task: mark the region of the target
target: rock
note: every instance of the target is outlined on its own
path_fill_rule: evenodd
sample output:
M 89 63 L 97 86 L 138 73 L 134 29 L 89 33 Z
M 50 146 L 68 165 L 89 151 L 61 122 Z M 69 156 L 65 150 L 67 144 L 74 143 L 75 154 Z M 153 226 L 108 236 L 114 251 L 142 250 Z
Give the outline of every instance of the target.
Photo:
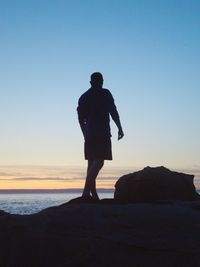
M 80 196 L 82 197 L 78 197 L 69 201 L 68 204 L 94 204 L 99 202 L 99 200 L 97 200 L 91 197 L 86 197 Z
M 71 200 L 66 203 L 65 203 L 60 206 L 64 205 L 63 206 L 71 204 L 121 204 L 121 202 L 117 201 L 116 200 L 112 198 L 111 200 L 111 198 L 101 199 L 98 200 L 91 197 L 87 198 L 83 197 L 78 197 L 76 198 L 75 198 Z
M 163 201 L 176 200 L 187 201 L 196 200 L 200 198 L 196 191 L 193 182 L 194 175 L 191 175 L 172 171 L 162 166 L 153 168 L 147 167 L 142 170 L 129 174 L 123 176 L 116 182 L 115 187 L 115 191 L 114 196 L 115 200 L 123 202 L 133 203 L 140 202 Z
M 0 210 L 0 216 L 4 216 L 9 214 L 8 213 L 4 211 Z
M 163 205 L 150 203 L 126 204 L 94 204 L 78 204 L 72 203 L 49 208 L 36 214 L 28 215 L 13 215 L 9 214 L 0 217 L 0 267 L 64 267 L 68 266 L 77 267 L 84 267 L 89 266 L 102 267 L 106 266 L 113 267 L 129 266 L 156 267 L 169 267 L 176 266 L 187 267 L 200 266 L 200 212 L 192 207 L 200 205 L 200 201 L 193 202 L 181 202 Z

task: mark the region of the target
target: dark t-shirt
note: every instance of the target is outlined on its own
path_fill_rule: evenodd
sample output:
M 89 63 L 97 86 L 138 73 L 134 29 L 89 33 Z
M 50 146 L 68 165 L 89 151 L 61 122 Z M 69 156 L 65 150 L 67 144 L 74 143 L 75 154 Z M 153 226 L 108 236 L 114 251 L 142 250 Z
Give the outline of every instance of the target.
M 79 99 L 77 111 L 78 111 L 78 116 L 80 124 L 84 125 L 84 133 L 85 139 L 96 138 L 104 138 L 111 137 L 110 123 L 109 113 L 114 120 L 119 117 L 112 95 L 109 90 L 105 89 L 99 89 L 91 88 L 85 92 Z

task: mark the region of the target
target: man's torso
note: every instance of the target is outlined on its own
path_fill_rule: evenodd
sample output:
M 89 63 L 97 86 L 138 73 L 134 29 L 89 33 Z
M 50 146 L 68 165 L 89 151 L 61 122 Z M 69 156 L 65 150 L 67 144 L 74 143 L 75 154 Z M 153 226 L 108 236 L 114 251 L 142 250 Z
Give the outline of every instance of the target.
M 111 135 L 109 122 L 110 122 L 109 114 L 111 99 L 111 93 L 106 89 L 90 89 L 87 91 L 80 97 L 79 102 L 79 110 L 82 114 L 85 120 L 86 125 L 85 126 L 85 138 L 95 138 L 102 137 L 102 138 L 106 137 L 110 137 Z

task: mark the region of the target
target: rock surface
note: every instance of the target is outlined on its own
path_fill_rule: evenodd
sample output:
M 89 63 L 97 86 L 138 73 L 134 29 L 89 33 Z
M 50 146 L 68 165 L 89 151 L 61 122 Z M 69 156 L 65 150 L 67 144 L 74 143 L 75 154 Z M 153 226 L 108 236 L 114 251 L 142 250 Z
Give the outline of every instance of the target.
M 187 267 L 200 266 L 200 201 L 194 188 L 192 175 L 178 174 L 161 167 L 156 169 L 146 168 L 142 171 L 122 177 L 116 185 L 115 199 L 105 199 L 98 202 L 91 198 L 87 199 L 80 197 L 56 207 L 51 207 L 32 215 L 13 215 L 0 210 L 0 267 L 87 267 L 113 267 L 129 266 L 146 267 L 171 267 L 176 266 Z M 131 202 L 138 202 L 153 201 L 150 203 L 143 203 L 127 204 L 127 200 Z M 124 199 L 123 194 L 128 194 L 128 198 Z
M 131 204 L 105 204 L 104 202 L 94 203 L 81 203 L 80 197 L 76 205 L 77 200 L 59 206 L 46 209 L 36 214 L 27 216 L 12 215 L 4 212 L 0 212 L 0 267 L 56 267 L 77 266 L 84 267 L 89 266 L 101 267 L 136 266 L 141 267 L 150 266 L 169 267 L 176 266 L 187 267 L 200 266 L 200 201 L 158 204 L 147 203 Z
M 192 175 L 171 171 L 164 167 L 157 167 L 153 168 L 147 167 L 142 170 L 122 176 L 117 182 L 115 186 L 115 192 L 114 196 L 115 200 L 122 202 L 134 203 L 139 202 L 163 201 L 176 200 L 182 200 L 189 201 L 199 199 L 199 196 L 196 191 L 194 186 L 193 181 L 194 176 Z

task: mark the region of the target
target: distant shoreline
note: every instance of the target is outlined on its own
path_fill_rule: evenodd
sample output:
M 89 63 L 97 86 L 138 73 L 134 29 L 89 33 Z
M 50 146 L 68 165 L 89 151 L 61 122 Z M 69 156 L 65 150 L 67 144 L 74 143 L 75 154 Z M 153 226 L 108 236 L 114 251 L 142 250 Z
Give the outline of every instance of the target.
M 75 189 L 76 188 L 73 188 L 69 189 L 0 189 L 0 194 L 27 194 L 32 193 L 30 194 L 45 193 L 81 193 L 83 189 L 79 188 Z M 114 191 L 114 189 L 110 188 L 100 188 L 96 190 L 100 193 L 113 193 Z

